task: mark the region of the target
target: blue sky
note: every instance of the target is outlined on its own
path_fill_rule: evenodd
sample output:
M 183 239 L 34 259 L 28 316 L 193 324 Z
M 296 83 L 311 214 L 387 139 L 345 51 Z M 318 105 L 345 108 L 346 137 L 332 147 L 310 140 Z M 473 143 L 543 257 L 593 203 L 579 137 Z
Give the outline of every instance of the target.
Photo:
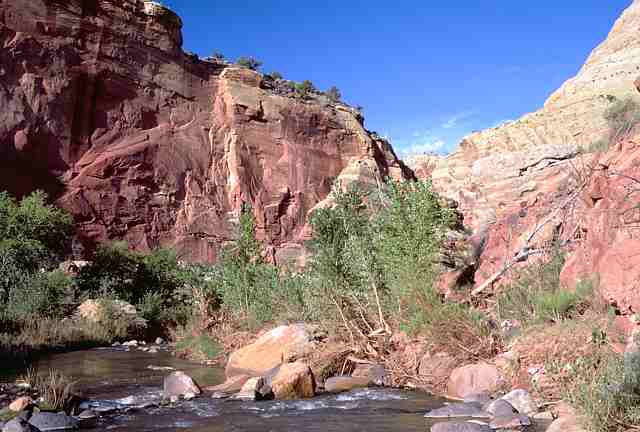
M 367 128 L 388 136 L 399 152 L 451 151 L 467 133 L 493 126 L 539 108 L 550 93 L 578 71 L 592 49 L 605 38 L 614 22 L 631 0 L 540 0 L 533 2 L 506 0 L 325 0 L 312 2 L 296 0 L 163 0 L 184 20 L 184 48 L 204 56 L 218 50 L 231 59 L 251 55 L 263 61 L 264 72 L 279 71 L 287 78 L 300 81 L 310 78 L 320 90 L 337 85 L 348 103 L 364 106 Z

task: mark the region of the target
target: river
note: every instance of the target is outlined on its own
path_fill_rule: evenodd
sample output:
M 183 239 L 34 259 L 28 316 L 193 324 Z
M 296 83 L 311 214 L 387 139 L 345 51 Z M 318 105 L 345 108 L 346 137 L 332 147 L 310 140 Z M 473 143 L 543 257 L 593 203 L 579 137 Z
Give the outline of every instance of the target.
M 218 400 L 205 396 L 189 401 L 182 401 L 173 407 L 160 407 L 163 377 L 171 372 L 164 370 L 153 370 L 148 367 L 179 369 L 193 377 L 201 386 L 216 385 L 224 380 L 223 368 L 206 367 L 174 357 L 166 352 L 152 354 L 136 350 L 126 351 L 122 349 L 105 348 L 51 355 L 38 361 L 35 366 L 41 371 L 55 368 L 76 381 L 76 388 L 90 403 L 92 408 L 98 410 L 119 409 L 117 414 L 107 415 L 94 430 L 132 432 L 148 431 L 247 432 L 353 432 L 428 431 L 433 422 L 422 417 L 426 411 L 442 406 L 444 401 L 423 393 L 390 389 L 363 389 L 337 395 L 318 396 L 312 400 L 252 402 L 229 400 Z

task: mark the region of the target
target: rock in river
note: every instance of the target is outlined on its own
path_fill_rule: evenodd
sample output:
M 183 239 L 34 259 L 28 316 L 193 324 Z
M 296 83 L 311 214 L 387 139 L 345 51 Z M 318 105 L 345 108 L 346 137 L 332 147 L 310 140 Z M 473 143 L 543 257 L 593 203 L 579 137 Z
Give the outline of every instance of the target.
M 2 432 L 37 432 L 40 430 L 30 424 L 25 420 L 21 418 L 16 418 L 4 424 L 2 428 Z
M 492 416 L 488 413 L 483 411 L 479 404 L 471 402 L 473 403 L 455 403 L 428 412 L 425 416 L 427 418 L 450 418 L 457 417 L 480 418 L 488 418 Z
M 202 392 L 199 387 L 190 376 L 181 371 L 175 371 L 164 379 L 164 394 L 166 398 L 178 397 L 190 394 L 198 395 Z
M 227 377 L 238 375 L 263 376 L 289 358 L 296 358 L 313 351 L 313 329 L 308 326 L 298 324 L 287 326 L 280 326 L 264 334 L 253 343 L 233 352 L 229 358 L 226 368 Z
M 316 385 L 314 376 L 309 366 L 301 362 L 296 362 L 282 365 L 276 374 L 272 379 L 271 386 L 275 398 L 279 400 L 312 398 L 315 394 Z
M 526 390 L 522 389 L 517 389 L 500 398 L 510 403 L 519 413 L 529 415 L 536 413 L 538 409 L 530 394 Z
M 368 387 L 371 383 L 371 379 L 368 377 L 337 376 L 336 376 L 326 380 L 324 386 L 326 391 L 332 393 L 337 393 L 341 392 L 348 391 L 358 388 L 363 388 Z
M 481 424 L 469 422 L 448 422 L 446 423 L 439 423 L 431 427 L 431 432 L 491 432 L 490 426 Z
M 70 430 L 79 428 L 77 420 L 62 413 L 40 412 L 35 414 L 30 418 L 29 423 L 38 429 L 43 432 L 62 430 Z

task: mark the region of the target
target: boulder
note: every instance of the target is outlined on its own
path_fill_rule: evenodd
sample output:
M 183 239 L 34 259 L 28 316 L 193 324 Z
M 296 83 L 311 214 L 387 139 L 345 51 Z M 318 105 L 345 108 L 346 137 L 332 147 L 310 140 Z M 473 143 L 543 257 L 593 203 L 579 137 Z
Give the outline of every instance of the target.
M 431 432 L 491 432 L 491 428 L 487 425 L 470 422 L 449 422 L 445 423 L 439 423 L 431 427 Z
M 517 410 L 508 402 L 506 400 L 498 399 L 487 404 L 482 408 L 493 416 L 502 417 L 508 417 L 513 415 L 517 413 Z
M 260 401 L 263 400 L 272 400 L 274 397 L 271 387 L 263 377 L 254 377 L 247 380 L 240 390 L 234 397 L 235 399 L 252 400 Z
M 531 415 L 537 412 L 538 408 L 528 391 L 521 389 L 516 389 L 501 398 L 502 400 L 506 401 L 514 407 L 520 414 Z
M 470 394 L 486 392 L 491 393 L 495 392 L 505 381 L 498 369 L 494 366 L 486 363 L 479 363 L 461 367 L 452 371 L 447 384 L 447 395 L 453 398 L 463 399 Z
M 367 378 L 371 384 L 378 386 L 384 386 L 387 373 L 384 365 L 377 363 L 368 364 L 364 363 L 358 363 L 355 368 L 351 375 L 352 377 L 357 378 Z
M 300 399 L 313 397 L 315 394 L 316 383 L 312 372 L 309 366 L 301 362 L 296 362 L 282 365 L 271 381 L 271 388 L 276 399 L 280 400 L 289 399 Z
M 480 405 L 476 403 L 453 403 L 437 409 L 432 410 L 426 413 L 424 417 L 427 418 L 456 418 L 454 417 L 463 418 L 489 418 L 492 416 L 482 409 Z
M 205 388 L 205 390 L 215 393 L 222 394 L 233 394 L 238 392 L 242 389 L 244 385 L 250 378 L 248 375 L 238 375 L 232 377 L 228 379 L 223 383 L 218 385 L 212 386 Z
M 15 418 L 2 426 L 2 432 L 39 432 L 40 430 L 25 420 L 21 418 Z
M 33 401 L 30 397 L 21 397 L 15 400 L 9 405 L 9 409 L 12 411 L 16 412 L 20 412 L 25 410 L 32 406 L 34 402 Z
M 79 427 L 83 429 L 86 428 L 91 428 L 96 426 L 99 418 L 97 413 L 92 410 L 84 410 L 76 417 L 79 423 Z
M 166 343 L 166 342 L 163 338 L 159 337 L 157 339 L 156 337 L 155 344 L 158 345 L 162 345 Z
M 471 394 L 464 397 L 463 402 L 470 403 L 477 403 L 483 405 L 483 406 L 488 404 L 492 402 L 492 400 L 488 393 L 476 393 L 475 394 Z
M 511 415 L 494 417 L 491 421 L 489 425 L 491 429 L 498 430 L 520 430 L 521 428 L 531 426 L 532 423 L 530 418 L 525 415 L 517 415 L 513 414 Z
M 432 354 L 428 353 L 423 356 L 420 361 L 418 371 L 420 378 L 428 384 L 427 387 L 440 388 L 446 383 L 451 371 L 456 367 L 457 362 L 453 357 L 446 353 L 440 353 Z
M 198 395 L 202 392 L 199 387 L 190 376 L 181 371 L 175 371 L 164 379 L 164 396 L 168 398 L 184 396 L 190 394 Z
M 40 412 L 33 415 L 29 420 L 30 424 L 43 432 L 52 431 L 78 429 L 78 421 L 64 413 Z
M 138 316 L 138 313 L 135 307 L 129 303 L 119 300 L 94 300 L 90 299 L 83 302 L 76 310 L 76 316 L 91 322 L 97 323 L 107 318 L 112 319 L 121 319 L 139 327 L 145 327 L 147 324 L 146 320 Z
M 566 416 L 556 419 L 546 430 L 546 432 L 587 432 L 579 423 L 577 417 L 573 416 Z
M 253 343 L 242 348 L 232 353 L 226 367 L 227 378 L 236 375 L 264 376 L 271 370 L 287 360 L 298 358 L 313 351 L 313 330 L 307 326 L 302 324 L 280 326 L 264 334 Z
M 337 376 L 327 379 L 324 384 L 325 391 L 332 393 L 336 393 L 353 390 L 354 389 L 367 387 L 372 383 L 369 377 L 338 376 Z

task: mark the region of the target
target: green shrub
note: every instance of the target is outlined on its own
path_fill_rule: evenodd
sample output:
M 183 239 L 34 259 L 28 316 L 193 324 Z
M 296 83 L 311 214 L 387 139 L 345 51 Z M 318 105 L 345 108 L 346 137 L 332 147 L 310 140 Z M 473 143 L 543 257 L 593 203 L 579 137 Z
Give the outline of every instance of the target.
M 280 72 L 274 71 L 269 74 L 269 75 L 272 79 L 276 81 L 281 80 L 283 79 L 283 75 Z
M 164 305 L 164 301 L 160 293 L 150 292 L 145 294 L 140 302 L 137 306 L 137 310 L 141 317 L 150 322 L 157 322 L 161 321 L 163 317 Z
M 255 231 L 255 221 L 249 206 L 243 206 L 239 221 L 237 240 L 226 247 L 223 252 L 220 267 L 218 284 L 223 304 L 237 316 L 241 316 L 254 322 L 259 323 L 271 320 L 280 306 L 273 301 L 278 290 L 279 282 L 278 269 L 273 265 L 265 263 L 261 255 L 261 244 L 256 240 Z
M 253 57 L 240 57 L 236 62 L 237 65 L 256 71 L 262 66 L 262 62 L 258 60 Z
M 23 199 L 18 203 L 5 192 L 0 193 L 0 237 L 4 240 L 12 240 L 17 243 L 23 242 L 31 249 L 37 244 L 39 249 L 45 252 L 50 259 L 59 258 L 69 250 L 73 231 L 72 218 L 67 212 L 47 204 L 47 195 L 40 191 L 36 191 Z
M 610 351 L 604 347 L 589 357 L 583 357 L 568 365 L 564 366 L 563 371 L 566 376 L 563 387 L 565 400 L 575 406 L 581 416 L 585 427 L 592 432 L 620 432 L 628 430 L 628 425 L 637 425 L 640 421 L 640 382 L 639 378 L 640 362 L 640 353 L 636 352 L 630 353 L 623 357 Z
M 560 285 L 560 274 L 564 264 L 564 255 L 556 251 L 550 258 L 544 262 L 530 266 L 520 270 L 513 275 L 511 284 L 503 288 L 497 299 L 497 306 L 498 314 L 501 319 L 514 319 L 526 324 L 534 324 L 548 322 L 557 322 L 572 318 L 575 314 L 579 314 L 587 308 L 593 295 L 594 285 L 593 281 L 585 281 L 578 284 L 575 292 L 568 291 Z
M 452 210 L 442 204 L 428 182 L 404 183 L 389 181 L 384 188 L 368 193 L 355 187 L 343 191 L 336 187 L 332 194 L 335 204 L 332 208 L 319 209 L 312 216 L 311 223 L 315 231 L 311 245 L 314 251 L 307 289 L 303 288 L 304 302 L 313 306 L 308 309 L 315 311 L 314 319 L 341 323 L 345 329 L 358 327 L 362 333 L 386 324 L 382 321 L 393 320 L 409 331 L 422 334 L 441 342 L 445 350 L 463 351 L 472 356 L 489 357 L 496 348 L 488 321 L 479 313 L 469 307 L 444 302 L 432 284 L 438 274 L 440 253 L 447 230 L 453 225 L 455 219 Z
M 220 355 L 223 351 L 221 345 L 212 338 L 205 334 L 194 335 L 188 334 L 184 336 L 179 336 L 178 341 L 176 344 L 176 351 L 178 355 L 185 356 L 202 361 L 209 361 L 214 359 Z
M 610 129 L 610 137 L 611 141 L 617 141 L 623 139 L 628 138 L 640 121 L 640 105 L 631 97 L 626 99 L 617 101 L 605 112 L 604 117 L 608 122 Z
M 181 267 L 175 252 L 165 249 L 158 249 L 146 254 L 142 253 L 129 251 L 126 243 L 119 242 L 101 246 L 96 252 L 92 263 L 80 270 L 77 280 L 79 289 L 84 296 L 94 298 L 113 298 L 125 301 L 145 308 L 145 314 L 155 315 L 156 319 L 162 318 L 169 319 L 168 312 L 175 306 L 185 303 L 189 294 L 182 290 L 185 283 L 185 272 Z
M 580 147 L 580 153 L 599 153 L 604 152 L 608 150 L 610 146 L 610 139 L 601 139 L 594 142 L 587 146 Z
M 325 93 L 328 98 L 333 102 L 336 103 L 341 101 L 342 97 L 340 90 L 335 86 L 331 86 Z
M 306 80 L 301 83 L 295 83 L 294 85 L 295 91 L 297 96 L 303 99 L 310 98 L 311 94 L 317 91 L 313 83 L 309 80 Z
M 73 230 L 71 217 L 65 212 L 46 203 L 47 197 L 43 192 L 35 192 L 18 202 L 3 191 L 0 195 L 0 311 L 6 319 L 12 317 L 19 317 L 23 314 L 45 313 L 49 315 L 57 315 L 61 305 L 51 303 L 62 299 L 62 292 L 69 283 L 58 274 L 41 273 L 41 271 L 53 269 L 70 247 Z
M 73 291 L 71 278 L 59 271 L 44 273 L 38 273 L 33 275 L 11 288 L 5 310 L 6 316 L 15 321 L 44 318 L 62 318 L 73 305 Z

